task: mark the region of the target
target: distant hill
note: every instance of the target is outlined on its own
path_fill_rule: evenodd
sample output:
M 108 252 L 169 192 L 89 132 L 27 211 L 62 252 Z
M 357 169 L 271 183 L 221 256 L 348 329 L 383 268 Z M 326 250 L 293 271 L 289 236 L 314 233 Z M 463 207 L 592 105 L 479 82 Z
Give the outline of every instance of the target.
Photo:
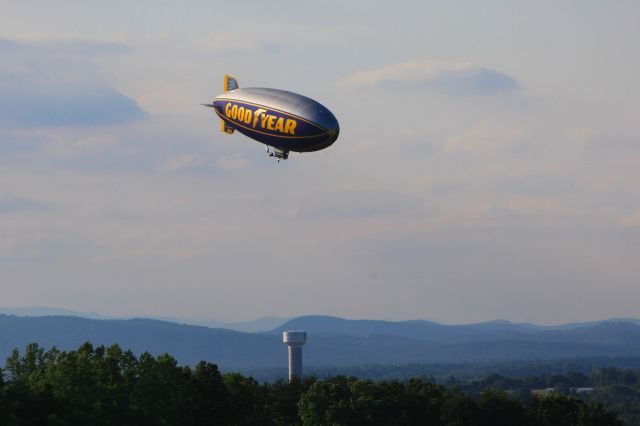
M 279 326 L 290 319 L 281 317 L 264 317 L 249 321 L 229 322 L 225 322 L 205 317 L 184 318 L 155 316 L 151 316 L 143 318 L 172 322 L 180 324 L 197 325 L 214 328 L 224 328 L 237 331 L 256 332 L 267 331 Z M 62 308 L 44 307 L 0 307 L 0 314 L 35 317 L 46 316 L 69 316 L 96 319 L 123 319 L 141 318 L 139 317 L 121 317 L 109 315 L 104 315 L 93 312 L 80 312 Z
M 536 331 L 555 328 L 523 324 L 518 324 L 503 320 L 498 320 L 489 322 L 465 325 L 445 325 L 434 322 L 421 320 L 401 321 L 359 320 L 350 320 L 327 316 L 303 316 L 291 320 L 274 329 L 273 332 L 278 332 L 286 330 L 304 330 L 310 333 L 317 333 L 340 334 L 352 336 L 362 336 L 385 335 L 403 337 L 414 340 L 449 343 L 464 341 L 479 341 L 492 340 L 509 336 L 527 336 Z
M 87 340 L 97 344 L 109 345 L 114 343 L 138 353 L 147 351 L 155 355 L 167 352 L 173 355 L 183 364 L 194 364 L 201 360 L 215 362 L 230 369 L 239 369 L 262 364 L 271 366 L 279 365 L 286 354 L 286 347 L 277 339 L 265 334 L 245 333 L 230 330 L 180 324 L 164 321 L 145 319 L 113 320 L 93 319 L 63 316 L 23 317 L 5 315 L 0 315 L 0 357 L 6 358 L 15 347 L 22 350 L 29 342 L 36 342 L 45 347 L 56 346 L 61 349 L 74 349 Z M 260 354 L 255 354 L 258 347 Z
M 73 316 L 97 319 L 104 319 L 110 317 L 93 312 L 82 312 L 61 308 L 37 306 L 31 307 L 0 307 L 0 314 L 23 316 Z
M 572 327 L 540 327 L 502 322 L 467 325 L 444 325 L 426 321 L 403 321 L 347 320 L 333 317 L 311 316 L 296 318 L 268 332 L 250 333 L 146 319 L 93 319 L 65 316 L 23 317 L 12 315 L 0 315 L 0 358 L 5 359 L 15 347 L 23 349 L 27 343 L 36 342 L 45 347 L 57 346 L 62 349 L 74 349 L 87 340 L 99 345 L 116 343 L 137 353 L 148 351 L 155 355 L 166 352 L 176 357 L 180 363 L 193 365 L 201 359 L 216 363 L 225 371 L 243 371 L 282 367 L 286 362 L 286 346 L 281 343 L 280 331 L 287 329 L 302 329 L 310 333 L 304 351 L 305 366 L 334 367 L 365 365 L 394 365 L 444 363 L 508 362 L 522 360 L 554 360 L 574 358 L 640 356 L 640 325 L 632 321 L 606 321 Z

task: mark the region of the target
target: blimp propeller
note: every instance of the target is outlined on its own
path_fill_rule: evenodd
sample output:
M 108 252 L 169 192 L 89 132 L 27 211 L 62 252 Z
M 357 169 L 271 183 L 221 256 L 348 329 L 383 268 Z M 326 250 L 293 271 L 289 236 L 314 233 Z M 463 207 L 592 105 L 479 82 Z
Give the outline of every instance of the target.
M 311 152 L 321 150 L 331 145 L 337 140 L 339 133 L 339 124 L 334 115 L 325 107 L 316 101 L 305 96 L 284 90 L 265 88 L 240 88 L 235 78 L 225 75 L 224 80 L 224 92 L 215 98 L 212 103 L 202 105 L 213 108 L 221 120 L 221 131 L 231 135 L 235 130 L 256 141 L 266 145 L 268 155 L 277 159 L 287 159 L 290 151 L 299 152 Z

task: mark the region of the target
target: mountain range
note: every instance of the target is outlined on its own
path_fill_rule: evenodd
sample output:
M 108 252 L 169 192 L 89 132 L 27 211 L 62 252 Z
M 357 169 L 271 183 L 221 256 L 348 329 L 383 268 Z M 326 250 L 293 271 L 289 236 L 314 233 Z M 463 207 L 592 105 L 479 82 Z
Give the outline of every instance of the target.
M 266 332 L 247 332 L 143 318 L 119 319 L 89 318 L 65 315 L 25 316 L 0 314 L 0 359 L 5 359 L 15 347 L 21 350 L 32 341 L 46 348 L 75 349 L 85 341 L 107 345 L 115 343 L 136 353 L 147 351 L 155 355 L 168 352 L 181 363 L 192 365 L 203 359 L 218 364 L 223 371 L 252 371 L 258 369 L 279 368 L 286 364 L 286 347 L 281 341 L 281 332 L 285 330 L 303 330 L 308 332 L 308 342 L 303 349 L 305 365 L 317 368 L 371 365 L 395 365 L 449 363 L 474 363 L 572 359 L 590 357 L 640 357 L 640 321 L 633 319 L 613 319 L 595 322 L 547 326 L 514 323 L 502 320 L 466 325 L 446 325 L 424 320 L 404 321 L 354 320 L 325 316 L 305 316 L 292 319 Z
M 224 328 L 232 330 L 248 332 L 258 332 L 271 330 L 289 320 L 291 318 L 279 317 L 263 317 L 250 321 L 230 322 L 226 322 L 203 316 L 184 318 L 156 316 L 145 317 L 145 318 L 154 319 L 190 325 L 199 325 L 214 328 Z M 129 319 L 138 317 L 128 317 L 105 315 L 93 312 L 80 312 L 63 308 L 41 307 L 0 307 L 0 314 L 23 316 L 69 316 L 96 319 Z

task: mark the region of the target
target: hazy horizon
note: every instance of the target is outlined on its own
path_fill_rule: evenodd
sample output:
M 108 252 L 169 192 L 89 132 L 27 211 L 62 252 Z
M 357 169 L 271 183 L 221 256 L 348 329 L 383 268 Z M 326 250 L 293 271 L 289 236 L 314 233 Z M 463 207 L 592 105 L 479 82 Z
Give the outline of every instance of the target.
M 593 323 L 613 321 L 627 321 L 640 323 L 640 318 L 632 317 L 608 317 L 581 321 L 579 320 L 569 322 L 551 323 L 519 322 L 501 318 L 495 318 L 481 321 L 461 322 L 450 322 L 439 320 L 435 318 L 407 318 L 389 319 L 373 317 L 354 317 L 329 315 L 321 313 L 309 313 L 288 317 L 272 315 L 268 316 L 242 318 L 234 321 L 227 321 L 211 316 L 201 315 L 191 316 L 187 315 L 183 316 L 146 315 L 133 313 L 116 315 L 104 314 L 100 312 L 88 312 L 78 311 L 61 307 L 41 306 L 0 307 L 0 314 L 31 317 L 46 316 L 74 316 L 91 319 L 121 320 L 142 318 L 172 322 L 185 322 L 186 324 L 212 326 L 223 325 L 235 330 L 248 331 L 239 326 L 255 323 L 257 325 L 273 323 L 277 324 L 274 328 L 294 319 L 306 317 L 319 317 L 343 319 L 351 321 L 386 321 L 390 322 L 421 321 L 431 322 L 443 325 L 470 325 L 500 322 L 505 322 L 516 324 L 554 327 L 586 323 Z M 264 328 L 259 331 L 266 331 L 271 328 Z
M 0 22 L 0 283 L 2 306 L 52 306 L 116 316 L 212 317 L 228 323 L 269 316 L 292 317 L 311 312 L 348 318 L 426 319 L 453 324 L 503 319 L 540 324 L 558 324 L 621 317 L 640 317 L 637 302 L 640 298 L 640 167 L 640 60 L 637 53 L 639 3 L 628 0 L 611 3 L 594 1 L 478 2 L 411 1 L 381 4 L 329 1 L 320 6 L 290 1 L 229 3 L 196 1 L 186 5 L 162 1 L 91 3 L 67 0 L 37 7 L 6 0 Z M 312 154 L 295 154 L 279 164 L 266 157 L 264 147 L 238 134 L 222 135 L 216 115 L 202 105 L 221 92 L 224 73 L 237 77 L 240 87 L 277 87 L 313 97 L 334 112 L 341 125 L 340 138 L 331 148 Z

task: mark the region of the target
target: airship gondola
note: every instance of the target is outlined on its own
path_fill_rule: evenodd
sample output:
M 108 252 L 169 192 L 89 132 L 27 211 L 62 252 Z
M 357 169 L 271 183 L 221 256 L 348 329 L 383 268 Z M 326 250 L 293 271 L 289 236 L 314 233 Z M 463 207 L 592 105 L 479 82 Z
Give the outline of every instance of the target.
M 237 131 L 254 140 L 266 145 L 269 155 L 278 159 L 287 159 L 290 151 L 297 152 L 311 152 L 321 150 L 333 144 L 339 136 L 339 125 L 335 116 L 325 107 L 316 101 L 305 96 L 284 90 L 265 88 L 239 88 L 236 78 L 225 75 L 224 82 L 224 93 L 216 97 L 211 104 L 203 105 L 213 108 L 221 120 L 221 131 L 227 134 L 231 134 Z

